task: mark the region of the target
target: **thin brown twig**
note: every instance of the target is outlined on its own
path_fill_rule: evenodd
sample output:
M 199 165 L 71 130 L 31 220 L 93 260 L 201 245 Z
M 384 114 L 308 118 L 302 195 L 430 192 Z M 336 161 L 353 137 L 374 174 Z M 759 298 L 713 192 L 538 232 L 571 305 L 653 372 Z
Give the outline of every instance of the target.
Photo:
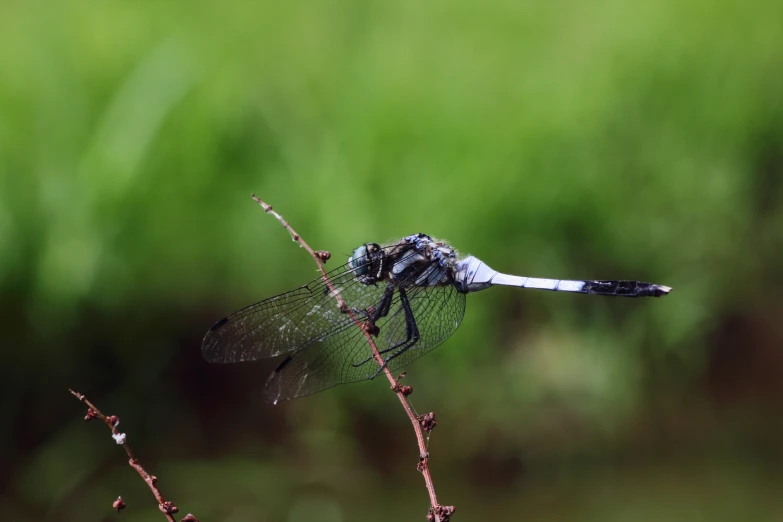
M 169 522 L 177 522 L 173 515 L 178 512 L 178 508 L 171 502 L 164 499 L 157 484 L 157 477 L 148 473 L 142 466 L 131 450 L 130 446 L 126 443 L 127 438 L 126 434 L 120 432 L 117 428 L 119 424 L 119 418 L 115 416 L 106 416 L 91 402 L 82 394 L 70 389 L 68 391 L 88 407 L 88 412 L 84 420 L 89 420 L 97 418 L 104 422 L 110 429 L 114 440 L 123 447 L 129 458 L 129 465 L 141 476 L 152 492 L 158 502 L 158 507 Z M 182 522 L 199 522 L 194 515 L 188 514 L 182 520 Z M 124 508 L 124 504 L 119 497 L 114 505 L 117 510 Z
M 419 451 L 419 461 L 417 468 L 423 475 L 430 500 L 430 510 L 427 519 L 440 522 L 447 522 L 454 511 L 454 506 L 441 506 L 438 502 L 428 463 L 429 457 L 422 429 L 422 418 L 429 417 L 434 427 L 434 414 L 428 414 L 417 418 L 406 396 L 410 394 L 410 388 L 399 384 L 386 365 L 373 339 L 370 331 L 345 303 L 339 293 L 330 280 L 324 267 L 324 262 L 329 256 L 327 252 L 313 250 L 278 212 L 273 210 L 272 206 L 266 203 L 252 194 L 251 198 L 263 208 L 265 212 L 274 216 L 289 233 L 294 241 L 306 250 L 314 260 L 317 265 L 323 280 L 336 300 L 339 308 L 347 314 L 357 327 L 362 330 L 366 340 L 373 353 L 373 357 L 382 369 L 405 411 L 413 427 L 417 440 Z

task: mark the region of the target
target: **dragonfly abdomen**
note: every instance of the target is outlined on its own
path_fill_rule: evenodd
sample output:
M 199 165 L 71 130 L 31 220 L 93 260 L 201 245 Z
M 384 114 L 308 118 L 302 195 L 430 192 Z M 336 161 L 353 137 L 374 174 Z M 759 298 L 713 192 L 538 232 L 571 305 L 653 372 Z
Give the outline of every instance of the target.
M 605 295 L 631 297 L 658 297 L 668 294 L 672 289 L 668 287 L 647 282 L 633 281 L 586 281 L 581 291 L 583 293 L 598 295 Z

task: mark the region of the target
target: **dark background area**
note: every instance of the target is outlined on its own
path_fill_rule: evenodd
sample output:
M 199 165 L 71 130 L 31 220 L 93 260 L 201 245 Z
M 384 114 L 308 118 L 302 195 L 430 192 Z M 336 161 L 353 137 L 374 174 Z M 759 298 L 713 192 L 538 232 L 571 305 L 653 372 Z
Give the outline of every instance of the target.
M 381 381 L 346 386 L 272 407 L 262 401 L 263 383 L 278 361 L 212 367 L 201 360 L 200 340 L 213 321 L 245 305 L 314 279 L 314 262 L 248 197 L 252 191 L 274 205 L 315 248 L 330 250 L 335 268 L 359 245 L 425 231 L 507 273 L 552 278 L 639 279 L 674 286 L 674 293 L 660 300 L 626 300 L 499 288 L 469 296 L 464 324 L 444 345 L 407 368 L 413 403 L 421 412 L 435 411 L 439 422 L 428 444 L 439 500 L 458 506 L 454 520 L 639 521 L 771 521 L 783 518 L 783 379 L 783 3 L 770 1 L 550 2 L 309 2 L 304 4 L 135 2 L 5 2 L 0 5 L 0 376 L 0 520 L 161 520 L 153 498 L 101 425 L 83 423 L 84 408 L 66 391 L 73 387 L 119 418 L 134 450 L 177 506 L 204 521 L 294 521 L 423 520 L 428 506 L 412 430 L 395 397 Z M 129 506 L 118 516 L 110 506 L 119 494 Z

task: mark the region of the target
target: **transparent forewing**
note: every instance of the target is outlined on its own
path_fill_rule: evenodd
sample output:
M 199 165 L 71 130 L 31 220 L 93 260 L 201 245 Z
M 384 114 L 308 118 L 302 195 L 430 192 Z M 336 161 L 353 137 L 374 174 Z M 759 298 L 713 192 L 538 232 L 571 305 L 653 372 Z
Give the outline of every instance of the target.
M 374 341 L 384 360 L 395 354 L 388 362 L 388 367 L 392 370 L 400 368 L 427 353 L 451 336 L 460 324 L 465 311 L 465 294 L 458 292 L 453 285 L 439 286 L 413 286 L 413 282 L 423 274 L 415 274 L 402 284 L 396 285 L 393 299 L 387 315 L 378 319 L 375 324 L 380 330 Z M 290 354 L 270 377 L 266 384 L 265 397 L 270 401 L 275 402 L 311 394 L 336 385 L 370 379 L 379 373 L 379 365 L 372 357 L 371 349 L 361 328 L 351 320 L 348 324 L 344 324 L 327 338 L 304 347 Z M 408 346 L 409 330 L 398 287 L 405 289 L 420 338 Z M 383 295 L 383 290 L 377 293 L 377 302 L 371 305 L 379 308 Z
M 306 285 L 248 306 L 215 323 L 207 333 L 202 343 L 202 354 L 207 361 L 215 363 L 232 363 L 268 358 L 287 353 L 327 338 L 353 323 L 349 315 L 340 311 L 336 297 L 323 278 L 319 277 Z M 365 285 L 355 278 L 356 273 L 370 264 L 366 261 L 352 265 L 346 264 L 327 273 L 328 281 L 347 306 L 361 311 L 377 304 L 383 295 L 385 284 Z

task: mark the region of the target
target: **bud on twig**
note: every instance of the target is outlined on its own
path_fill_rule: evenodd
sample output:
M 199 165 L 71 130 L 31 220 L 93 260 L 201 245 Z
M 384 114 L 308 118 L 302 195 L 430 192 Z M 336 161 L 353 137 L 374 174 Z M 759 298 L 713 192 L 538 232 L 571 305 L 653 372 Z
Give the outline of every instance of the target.
M 362 323 L 362 328 L 368 333 L 373 336 L 377 336 L 380 332 L 380 328 L 370 321 L 364 321 L 366 322 Z
M 164 513 L 169 515 L 174 514 L 178 512 L 178 508 L 171 502 L 167 501 L 159 505 L 159 509 Z
M 426 432 L 431 432 L 437 424 L 434 412 L 432 412 L 422 415 L 417 418 L 422 428 Z
M 441 522 L 449 522 L 451 516 L 455 511 L 455 506 L 441 506 L 436 506 L 435 511 Z
M 427 516 L 427 522 L 434 522 L 437 516 L 441 522 L 449 522 L 451 516 L 456 510 L 454 506 L 444 506 L 438 505 L 437 507 L 431 508 Z
M 118 496 L 117 500 L 114 501 L 112 505 L 115 510 L 119 512 L 120 510 L 125 509 L 126 506 L 124 502 L 121 497 Z
M 390 388 L 396 393 L 400 393 L 406 397 L 410 395 L 413 391 L 412 386 L 404 386 L 399 384 L 399 380 Z
M 425 452 L 420 454 L 419 461 L 417 465 L 417 469 L 418 471 L 423 473 L 427 468 L 429 454 Z

